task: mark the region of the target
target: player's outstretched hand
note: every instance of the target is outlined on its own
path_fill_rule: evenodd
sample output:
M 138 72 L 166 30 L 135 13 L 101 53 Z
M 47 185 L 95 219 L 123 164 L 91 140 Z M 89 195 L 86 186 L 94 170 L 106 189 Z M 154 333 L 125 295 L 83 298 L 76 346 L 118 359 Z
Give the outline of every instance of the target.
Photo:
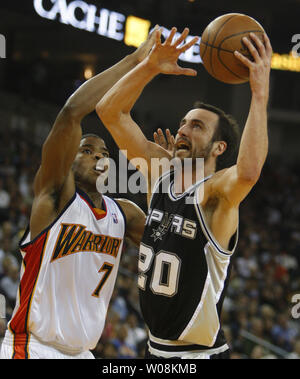
M 154 34 L 155 36 L 155 45 L 148 57 L 148 63 L 152 68 L 152 69 L 158 73 L 170 74 L 175 75 L 181 75 L 196 76 L 197 72 L 193 69 L 180 67 L 177 62 L 180 54 L 186 51 L 198 41 L 198 37 L 194 37 L 193 39 L 186 43 L 184 43 L 185 39 L 187 38 L 190 30 L 186 27 L 178 38 L 174 39 L 177 29 L 173 27 L 167 39 L 162 43 L 161 39 L 162 29 L 155 30 Z
M 249 80 L 251 89 L 253 94 L 256 94 L 267 98 L 269 91 L 269 79 L 271 66 L 272 52 L 272 47 L 269 39 L 267 35 L 263 33 L 264 43 L 253 33 L 250 33 L 250 39 L 244 37 L 243 40 L 244 43 L 247 47 L 250 52 L 253 59 L 251 60 L 243 55 L 237 51 L 234 52 L 235 56 L 249 69 Z
M 142 62 L 148 55 L 155 43 L 156 39 L 155 32 L 158 30 L 159 26 L 157 24 L 154 29 L 152 31 L 148 36 L 146 40 L 134 51 L 132 55 L 134 56 L 138 63 Z
M 173 151 L 175 143 L 175 139 L 173 135 L 171 133 L 169 129 L 166 129 L 165 136 L 162 130 L 160 128 L 153 134 L 155 143 L 157 144 L 166 150 L 172 155 L 173 155 Z

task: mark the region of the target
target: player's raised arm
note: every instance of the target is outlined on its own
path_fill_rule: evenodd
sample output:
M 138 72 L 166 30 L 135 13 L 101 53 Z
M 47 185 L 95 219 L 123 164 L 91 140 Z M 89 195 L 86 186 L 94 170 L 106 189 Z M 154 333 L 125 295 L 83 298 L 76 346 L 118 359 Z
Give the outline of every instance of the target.
M 82 133 L 80 121 L 88 114 L 94 110 L 96 105 L 105 93 L 124 75 L 145 58 L 148 54 L 152 46 L 151 40 L 146 42 L 138 49 L 133 53 L 127 56 L 119 62 L 110 68 L 87 81 L 70 97 L 56 119 L 51 131 L 43 146 L 41 166 L 36 177 L 34 188 L 36 195 L 42 191 L 48 191 L 52 192 L 61 190 L 62 186 L 65 182 L 78 149 Z
M 80 142 L 82 136 L 81 121 L 85 116 L 95 109 L 96 105 L 105 93 L 124 75 L 143 60 L 148 54 L 152 46 L 151 41 L 148 41 L 133 53 L 127 56 L 115 65 L 87 81 L 69 98 L 57 117 L 53 126 L 42 148 L 42 155 L 41 164 L 34 181 L 34 192 L 35 196 L 31 214 L 30 227 L 32 235 L 36 235 L 53 220 L 71 198 L 75 192 L 75 184 L 74 175 L 71 168 L 78 150 Z
M 173 27 L 171 33 L 164 43 L 161 42 L 161 30 L 157 29 L 154 33 L 155 39 L 155 45 L 149 55 L 138 65 L 120 80 L 106 94 L 96 106 L 96 111 L 106 127 L 110 132 L 120 149 L 127 150 L 128 158 L 143 157 L 149 164 L 151 158 L 160 158 L 165 157 L 170 158 L 170 154 L 160 146 L 152 142 L 148 141 L 139 127 L 134 121 L 130 114 L 131 110 L 145 87 L 154 77 L 161 73 L 176 75 L 196 75 L 196 71 L 188 68 L 182 68 L 177 63 L 179 55 L 196 43 L 198 38 L 196 37 L 188 43 L 183 43 L 190 31 L 186 28 L 179 38 L 173 40 L 177 29 Z
M 215 184 L 215 190 L 223 194 L 231 205 L 238 206 L 258 180 L 267 155 L 268 149 L 267 112 L 267 107 L 269 95 L 269 81 L 272 52 L 272 48 L 268 37 L 264 34 L 264 45 L 255 34 L 251 33 L 251 39 L 243 38 L 244 43 L 248 48 L 253 58 L 253 62 L 236 51 L 235 56 L 244 64 L 249 68 L 250 76 L 250 84 L 252 95 L 249 113 L 242 136 L 236 165 L 224 171 L 224 174 L 218 176 Z

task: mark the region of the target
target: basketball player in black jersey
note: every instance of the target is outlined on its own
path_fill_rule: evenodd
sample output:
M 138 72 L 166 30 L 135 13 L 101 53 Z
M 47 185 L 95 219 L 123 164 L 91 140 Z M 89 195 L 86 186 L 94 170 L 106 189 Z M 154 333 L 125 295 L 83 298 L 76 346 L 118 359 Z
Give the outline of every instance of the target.
M 208 105 L 197 105 L 182 118 L 175 140 L 173 155 L 178 158 L 204 159 L 204 176 L 202 180 L 195 180 L 196 165 L 192 166 L 192 185 L 178 192 L 177 180 L 182 181 L 183 176 L 176 176 L 176 171 L 170 169 L 157 178 L 151 164 L 151 158 L 172 158 L 170 152 L 147 140 L 141 130 L 131 117 L 130 112 L 145 86 L 158 74 L 197 75 L 194 70 L 177 66 L 177 61 L 180 54 L 196 43 L 197 37 L 187 43 L 183 43 L 190 31 L 186 28 L 178 38 L 174 38 L 176 31 L 174 27 L 163 44 L 160 30 L 156 31 L 156 44 L 146 59 L 118 81 L 96 106 L 96 111 L 121 149 L 127 149 L 129 159 L 143 157 L 148 163 L 148 171 L 143 172 L 148 179 L 148 199 L 149 209 L 144 234 L 140 248 L 138 281 L 142 314 L 149 329 L 149 338 L 146 357 L 181 358 L 229 358 L 229 351 L 220 326 L 221 309 L 228 281 L 232 257 L 238 238 L 238 212 L 240 204 L 258 180 L 267 155 L 268 146 L 267 123 L 267 106 L 269 94 L 269 80 L 272 50 L 268 37 L 264 34 L 264 45 L 255 35 L 242 39 L 252 55 L 252 61 L 235 51 L 235 56 L 249 69 L 250 77 L 249 81 L 252 95 L 249 113 L 241 139 L 237 159 L 231 164 L 229 159 L 225 168 L 221 168 L 222 158 L 234 151 L 236 143 L 235 122 L 222 111 Z

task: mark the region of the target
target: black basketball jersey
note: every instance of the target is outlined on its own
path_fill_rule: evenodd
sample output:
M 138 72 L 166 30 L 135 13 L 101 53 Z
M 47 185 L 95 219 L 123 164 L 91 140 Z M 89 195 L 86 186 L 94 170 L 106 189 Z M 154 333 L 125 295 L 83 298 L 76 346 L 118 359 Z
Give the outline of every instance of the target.
M 176 196 L 173 189 L 174 183 L 174 172 L 170 171 L 161 176 L 154 187 L 139 253 L 139 275 L 138 282 L 142 315 L 150 331 L 150 342 L 160 341 L 181 341 L 186 350 L 217 348 L 226 342 L 220 327 L 220 315 L 231 266 L 231 258 L 237 242 L 237 232 L 231 240 L 232 250 L 224 250 L 215 239 L 206 223 L 202 209 L 197 200 L 198 190 L 208 178 L 195 184 L 180 196 Z

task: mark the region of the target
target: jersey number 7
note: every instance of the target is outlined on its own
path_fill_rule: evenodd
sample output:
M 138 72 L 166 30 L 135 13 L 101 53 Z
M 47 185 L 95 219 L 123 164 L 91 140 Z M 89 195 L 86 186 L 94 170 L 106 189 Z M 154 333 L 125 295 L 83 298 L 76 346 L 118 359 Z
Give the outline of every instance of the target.
M 92 292 L 92 296 L 99 297 L 99 294 L 103 286 L 107 280 L 112 270 L 114 265 L 109 263 L 105 262 L 99 270 L 98 273 L 104 272 L 104 274 L 101 279 L 97 287 L 93 293 Z

